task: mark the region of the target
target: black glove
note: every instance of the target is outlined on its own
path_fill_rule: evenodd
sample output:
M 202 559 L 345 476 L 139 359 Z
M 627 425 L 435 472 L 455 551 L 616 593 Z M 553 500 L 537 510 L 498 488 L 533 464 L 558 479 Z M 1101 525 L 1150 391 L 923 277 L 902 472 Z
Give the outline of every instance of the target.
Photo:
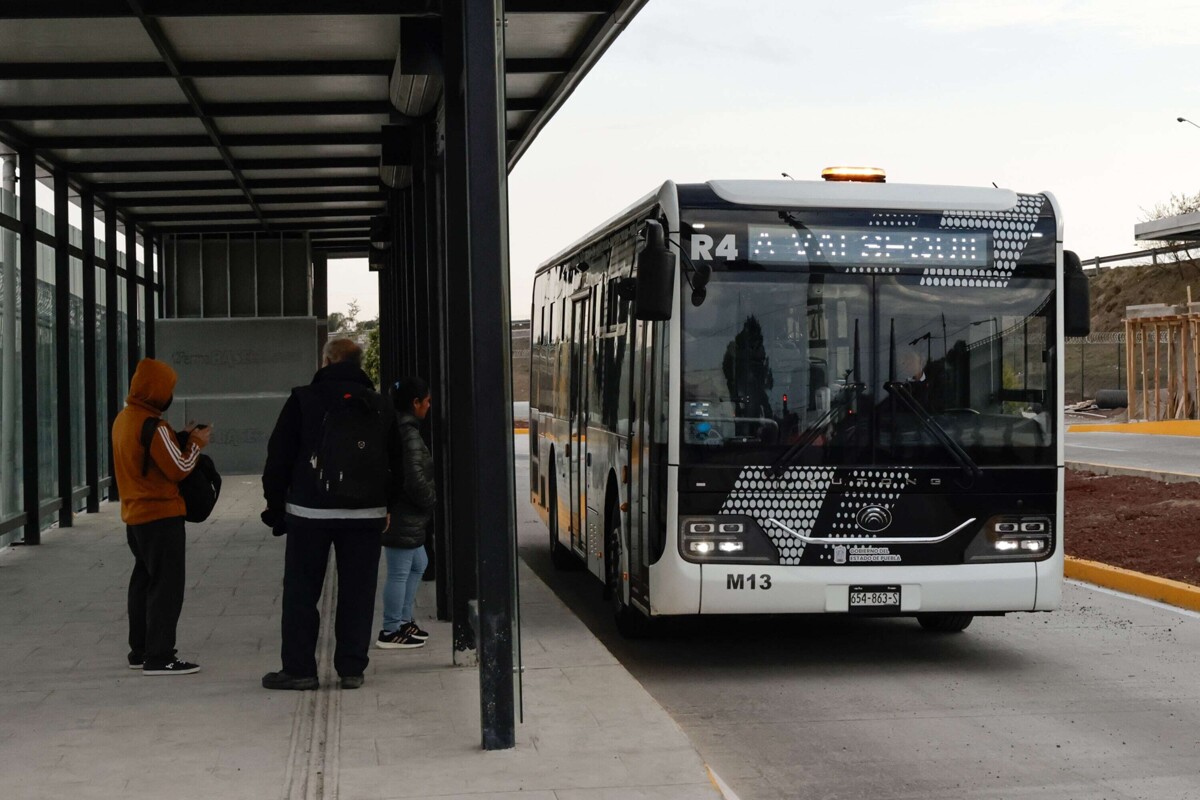
M 281 511 L 277 509 L 268 508 L 261 513 L 260 518 L 264 524 L 270 527 L 274 536 L 281 536 L 287 534 L 286 525 L 286 515 Z

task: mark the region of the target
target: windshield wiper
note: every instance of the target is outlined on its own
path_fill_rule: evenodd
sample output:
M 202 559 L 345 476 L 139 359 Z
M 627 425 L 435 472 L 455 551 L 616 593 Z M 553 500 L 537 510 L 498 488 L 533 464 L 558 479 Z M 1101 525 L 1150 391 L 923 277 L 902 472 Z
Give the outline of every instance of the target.
M 933 437 L 954 459 L 972 481 L 982 475 L 982 471 L 966 452 L 917 400 L 912 394 L 907 384 L 897 381 L 884 382 L 884 389 L 899 399 L 921 422 L 924 427 Z

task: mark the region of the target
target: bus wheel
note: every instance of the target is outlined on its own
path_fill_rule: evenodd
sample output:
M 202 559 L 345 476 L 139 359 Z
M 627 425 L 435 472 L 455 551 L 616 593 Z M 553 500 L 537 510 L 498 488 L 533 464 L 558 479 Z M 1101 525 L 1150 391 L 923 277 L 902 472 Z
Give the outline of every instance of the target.
M 619 511 L 616 502 L 611 502 L 607 516 L 608 524 L 605 554 L 605 594 L 612 606 L 617 630 L 622 637 L 630 639 L 644 638 L 652 632 L 652 621 L 637 609 L 625 603 L 623 597 L 621 561 L 621 529 Z
M 550 485 L 549 508 L 549 547 L 551 563 L 556 570 L 565 571 L 576 569 L 579 561 L 558 541 L 558 510 L 556 484 L 556 480 L 551 478 Z
M 945 633 L 960 632 L 967 628 L 973 620 L 973 615 L 962 613 L 932 613 L 930 614 L 917 614 L 917 620 L 922 628 L 928 631 Z

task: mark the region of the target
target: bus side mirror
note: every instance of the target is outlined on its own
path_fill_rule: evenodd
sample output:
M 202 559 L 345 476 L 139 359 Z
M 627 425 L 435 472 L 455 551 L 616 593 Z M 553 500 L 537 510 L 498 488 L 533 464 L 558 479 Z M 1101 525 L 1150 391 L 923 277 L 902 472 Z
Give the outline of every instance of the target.
M 642 321 L 664 321 L 670 319 L 673 304 L 675 259 L 666 246 L 665 235 L 660 223 L 650 219 L 646 224 L 646 242 L 637 259 L 635 318 Z
M 1083 271 L 1081 261 L 1077 254 L 1072 251 L 1064 251 L 1063 270 L 1064 310 L 1064 335 L 1069 336 L 1087 336 L 1090 332 L 1090 295 L 1088 278 Z

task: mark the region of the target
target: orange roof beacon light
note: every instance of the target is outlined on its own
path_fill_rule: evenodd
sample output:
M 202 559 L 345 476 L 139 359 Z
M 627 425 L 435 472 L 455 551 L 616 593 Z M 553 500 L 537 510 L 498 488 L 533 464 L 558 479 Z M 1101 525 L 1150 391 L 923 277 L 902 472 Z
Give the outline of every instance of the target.
M 875 167 L 836 166 L 827 168 L 822 171 L 821 176 L 825 181 L 845 181 L 886 183 L 886 170 Z

